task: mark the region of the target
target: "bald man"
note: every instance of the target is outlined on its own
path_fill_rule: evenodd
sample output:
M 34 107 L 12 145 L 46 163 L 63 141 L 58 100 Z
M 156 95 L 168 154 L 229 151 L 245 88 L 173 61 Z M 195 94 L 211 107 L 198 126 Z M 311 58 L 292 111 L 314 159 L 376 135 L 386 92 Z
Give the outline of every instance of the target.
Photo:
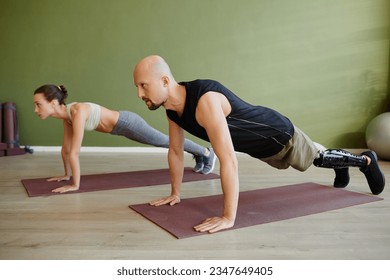
M 372 151 L 366 151 L 359 155 L 354 155 L 347 151 L 339 149 L 326 150 L 323 146 L 314 142 L 298 128 L 291 123 L 289 119 L 272 109 L 261 106 L 254 106 L 247 103 L 221 84 L 212 80 L 196 80 L 188 82 L 176 82 L 168 65 L 162 57 L 154 55 L 142 59 L 135 67 L 133 76 L 138 95 L 145 103 L 150 110 L 155 110 L 162 106 L 166 109 L 169 128 L 169 144 L 168 161 L 171 174 L 171 195 L 151 202 L 151 205 L 159 206 L 166 204 L 174 205 L 180 202 L 181 185 L 183 176 L 183 129 L 204 140 L 210 142 L 220 162 L 220 169 L 221 185 L 224 197 L 224 209 L 220 216 L 208 218 L 198 225 L 194 226 L 195 231 L 211 233 L 234 226 L 238 204 L 239 190 L 238 165 L 235 151 L 242 152 L 261 160 L 278 169 L 286 169 L 290 166 L 303 172 L 313 164 L 318 167 L 333 168 L 336 174 L 334 181 L 334 187 L 346 187 L 350 180 L 348 167 L 359 167 L 361 172 L 365 175 L 372 193 L 377 195 L 383 191 L 385 184 L 385 178 L 379 167 L 376 154 Z

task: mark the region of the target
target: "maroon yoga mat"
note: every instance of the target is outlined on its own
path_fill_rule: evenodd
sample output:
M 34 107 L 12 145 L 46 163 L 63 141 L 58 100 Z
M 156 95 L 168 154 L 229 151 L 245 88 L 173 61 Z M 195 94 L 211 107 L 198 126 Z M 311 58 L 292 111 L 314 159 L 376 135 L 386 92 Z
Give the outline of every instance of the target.
M 2 110 L 3 105 L 4 104 L 0 103 L 0 144 L 3 140 L 3 131 L 2 133 L 3 127 L 2 129 L 3 125 L 3 119 L 2 121 L 3 115 L 3 108 Z
M 5 143 L 7 147 L 6 149 L 1 149 L 1 155 L 11 156 L 16 155 L 21 155 L 26 153 L 26 150 L 24 148 L 20 148 L 19 141 L 19 136 L 18 123 L 16 111 L 16 104 L 12 102 L 8 102 L 1 104 L 2 111 L 1 113 L 2 117 L 2 121 L 1 134 L 1 141 Z
M 5 156 L 5 154 L 7 146 L 5 143 L 0 143 L 0 157 L 3 156 Z
M 113 173 L 89 175 L 85 175 L 81 176 L 80 190 L 76 191 L 64 193 L 65 194 L 88 192 L 106 190 L 150 186 L 166 184 L 170 184 L 170 178 L 169 169 L 159 169 L 155 170 L 149 170 Z M 53 193 L 52 190 L 66 184 L 66 181 L 58 182 L 46 182 L 47 178 L 40 178 L 38 179 L 25 179 L 21 181 L 27 192 L 29 197 L 42 196 L 57 195 L 57 193 Z M 184 169 L 183 183 L 184 182 L 215 179 L 219 178 L 219 175 L 212 173 L 205 175 L 193 172 L 190 167 Z
M 3 141 L 7 144 L 7 148 L 15 148 L 17 144 L 16 133 L 17 128 L 16 117 L 16 107 L 15 103 L 10 102 L 2 103 L 3 119 L 4 124 L 2 136 Z
M 305 183 L 301 184 L 290 185 L 250 191 L 240 192 L 239 203 L 235 225 L 234 227 L 228 230 L 246 227 L 278 221 L 309 215 L 365 203 L 382 200 L 383 199 L 376 196 L 362 194 L 334 188 L 313 183 Z M 176 237 L 180 239 L 205 234 L 196 232 L 193 227 L 207 218 L 221 215 L 223 199 L 222 195 L 214 195 L 205 197 L 182 199 L 180 204 L 173 206 L 166 205 L 157 207 L 146 204 L 130 205 L 129 207 Z
M 2 129 L 3 123 L 2 117 L 3 113 L 2 108 L 2 103 L 0 103 L 0 157 L 5 156 L 5 151 L 7 147 L 8 146 L 4 143 L 2 143 L 3 135 Z

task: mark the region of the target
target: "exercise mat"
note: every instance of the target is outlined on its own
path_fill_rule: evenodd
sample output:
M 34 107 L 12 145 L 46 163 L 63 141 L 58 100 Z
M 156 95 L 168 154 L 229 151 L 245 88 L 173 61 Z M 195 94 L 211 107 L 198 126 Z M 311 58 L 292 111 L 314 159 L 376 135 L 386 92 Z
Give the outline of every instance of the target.
M 1 105 L 2 111 L 1 113 L 2 117 L 1 119 L 2 127 L 0 127 L 1 135 L 1 141 L 5 143 L 7 147 L 5 150 L 1 147 L 1 155 L 10 156 L 26 154 L 26 150 L 24 148 L 20 148 L 19 141 L 19 136 L 18 121 L 16 111 L 16 104 L 12 102 L 7 102 L 2 104 Z
M 19 141 L 18 136 L 18 126 L 16 112 L 16 104 L 12 102 L 7 102 L 2 104 L 3 123 L 4 127 L 2 129 L 2 137 L 3 141 L 7 144 L 7 148 L 13 148 L 18 147 L 19 143 L 17 142 Z
M 7 155 L 5 154 L 7 147 L 8 146 L 4 143 L 0 143 L 0 157 L 3 156 Z
M 3 119 L 3 105 L 4 104 L 0 103 L 0 142 L 4 141 L 3 140 L 3 131 L 2 133 L 3 122 L 2 117 Z
M 81 182 L 79 190 L 65 193 L 64 194 L 98 191 L 125 188 L 142 187 L 166 184 L 170 184 L 170 178 L 169 169 L 158 169 L 156 170 L 149 170 L 102 174 L 86 175 L 82 175 L 80 182 Z M 41 178 L 37 179 L 25 179 L 21 181 L 27 192 L 29 197 L 54 195 L 58 194 L 51 191 L 54 189 L 65 185 L 70 181 L 52 182 L 48 182 L 46 178 Z M 187 167 L 184 170 L 183 182 L 206 180 L 215 179 L 219 178 L 219 175 L 212 173 L 205 175 L 193 172 L 191 168 Z
M 235 225 L 234 227 L 226 230 L 235 229 L 279 221 L 323 212 L 365 203 L 382 200 L 383 199 L 375 196 L 357 193 L 341 189 L 321 185 L 313 183 L 304 183 L 302 184 L 290 185 L 250 191 L 240 192 L 239 203 Z M 157 207 L 146 204 L 130 205 L 129 207 L 179 239 L 206 234 L 197 232 L 192 228 L 207 218 L 216 216 L 220 216 L 223 210 L 223 199 L 222 195 L 214 195 L 205 197 L 182 199 L 180 204 L 173 206 L 166 205 Z

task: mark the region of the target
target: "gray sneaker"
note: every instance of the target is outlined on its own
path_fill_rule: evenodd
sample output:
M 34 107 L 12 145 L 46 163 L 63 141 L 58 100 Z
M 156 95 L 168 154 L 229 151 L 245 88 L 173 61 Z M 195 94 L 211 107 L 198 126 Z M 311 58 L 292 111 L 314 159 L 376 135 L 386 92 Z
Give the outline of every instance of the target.
M 193 155 L 193 159 L 195 159 L 196 163 L 195 167 L 192 170 L 197 173 L 198 173 L 202 171 L 204 166 L 203 160 L 203 156 L 195 155 Z
M 208 148 L 210 152 L 209 157 L 203 156 L 203 165 L 204 165 L 202 170 L 201 171 L 202 174 L 206 175 L 212 172 L 214 168 L 216 160 L 216 156 L 213 149 L 212 148 Z

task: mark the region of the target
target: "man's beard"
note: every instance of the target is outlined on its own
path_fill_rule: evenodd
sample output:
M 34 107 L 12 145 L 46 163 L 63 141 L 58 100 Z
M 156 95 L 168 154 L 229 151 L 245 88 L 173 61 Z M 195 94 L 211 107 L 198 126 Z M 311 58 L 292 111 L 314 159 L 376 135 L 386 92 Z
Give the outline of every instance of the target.
M 163 103 L 157 104 L 156 104 L 152 102 L 150 102 L 152 101 L 148 99 L 144 99 L 146 106 L 147 104 L 148 109 L 153 111 L 158 109 L 159 108 L 163 105 Z
M 156 104 L 152 103 L 150 104 L 152 105 L 148 106 L 149 110 L 153 110 L 152 111 L 156 110 L 162 106 L 162 102 L 161 104 Z
M 147 106 L 149 110 L 153 111 L 156 110 L 162 106 L 165 102 L 159 103 L 161 104 L 156 104 L 151 101 L 150 99 L 144 98 L 143 99 L 143 100 Z

